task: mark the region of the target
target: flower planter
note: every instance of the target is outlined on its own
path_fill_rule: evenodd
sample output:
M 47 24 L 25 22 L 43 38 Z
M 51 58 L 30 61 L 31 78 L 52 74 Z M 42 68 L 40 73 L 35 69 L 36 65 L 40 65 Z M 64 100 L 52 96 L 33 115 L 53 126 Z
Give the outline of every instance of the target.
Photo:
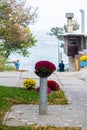
M 56 69 L 56 67 L 52 62 L 46 61 L 40 61 L 36 63 L 35 66 L 35 74 L 42 78 L 50 76 Z
M 53 72 L 45 72 L 39 71 L 35 71 L 35 74 L 42 78 L 50 76 L 52 73 Z
M 51 75 L 56 69 L 56 67 L 52 62 L 48 61 L 40 61 L 36 63 L 35 66 L 35 74 L 39 76 L 40 78 L 40 94 L 39 109 L 39 114 L 43 115 L 47 114 L 47 77 Z
M 87 61 L 80 61 L 80 65 L 81 67 L 86 66 L 87 66 Z

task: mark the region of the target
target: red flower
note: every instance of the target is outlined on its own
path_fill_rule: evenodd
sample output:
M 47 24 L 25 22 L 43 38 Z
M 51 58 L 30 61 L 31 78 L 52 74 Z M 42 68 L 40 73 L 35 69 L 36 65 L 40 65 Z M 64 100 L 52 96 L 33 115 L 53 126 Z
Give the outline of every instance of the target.
M 47 86 L 52 90 L 55 91 L 60 89 L 60 87 L 58 83 L 56 81 L 52 80 L 48 80 L 47 82 Z
M 41 61 L 37 62 L 35 66 L 35 70 L 45 72 L 49 71 L 48 72 L 52 71 L 50 72 L 52 72 L 56 70 L 56 68 L 54 64 L 48 61 Z
M 48 86 L 47 88 L 47 92 L 48 94 L 52 91 L 51 90 Z M 35 89 L 39 92 L 40 91 L 40 87 L 38 87 Z

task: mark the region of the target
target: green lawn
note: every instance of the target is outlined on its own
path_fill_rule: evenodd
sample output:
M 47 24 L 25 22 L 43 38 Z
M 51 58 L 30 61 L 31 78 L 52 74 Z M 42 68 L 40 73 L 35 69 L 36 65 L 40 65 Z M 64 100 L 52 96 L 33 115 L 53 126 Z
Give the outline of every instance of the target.
M 82 130 L 79 128 L 59 128 L 47 126 L 43 127 L 35 125 L 31 126 L 24 127 L 26 126 L 18 127 L 7 127 L 2 125 L 2 123 L 5 113 L 10 109 L 12 105 L 17 104 L 38 104 L 39 102 L 39 93 L 37 91 L 33 90 L 28 90 L 24 88 L 16 88 L 8 87 L 0 86 L 0 130 Z M 57 91 L 52 91 L 48 96 L 48 104 L 54 104 L 61 105 L 68 104 L 68 101 L 64 94 L 65 93 L 61 90 Z

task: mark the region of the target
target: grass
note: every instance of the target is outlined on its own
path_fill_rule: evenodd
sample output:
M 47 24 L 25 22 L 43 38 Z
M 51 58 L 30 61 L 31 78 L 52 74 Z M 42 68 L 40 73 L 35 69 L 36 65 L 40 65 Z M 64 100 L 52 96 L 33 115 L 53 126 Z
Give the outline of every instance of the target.
M 0 86 L 0 130 L 82 130 L 79 128 L 62 128 L 58 127 L 44 126 L 44 127 L 36 125 L 29 126 L 15 127 L 8 127 L 4 125 L 2 125 L 2 123 L 5 113 L 10 109 L 12 105 L 17 104 L 38 104 L 39 102 L 39 94 L 38 92 L 34 90 L 30 90 L 30 91 L 24 88 L 16 88 L 8 87 Z M 65 93 L 61 90 L 59 91 L 55 91 L 51 92 L 48 96 L 48 104 L 54 104 L 61 105 L 68 104 L 68 101 L 64 94 Z
M 71 127 L 73 128 L 63 127 L 56 127 L 52 126 L 54 127 L 48 126 L 42 126 L 34 125 L 29 126 L 31 127 L 26 126 L 18 127 L 12 127 L 0 126 L 0 130 L 81 130 L 81 128 L 77 128 Z

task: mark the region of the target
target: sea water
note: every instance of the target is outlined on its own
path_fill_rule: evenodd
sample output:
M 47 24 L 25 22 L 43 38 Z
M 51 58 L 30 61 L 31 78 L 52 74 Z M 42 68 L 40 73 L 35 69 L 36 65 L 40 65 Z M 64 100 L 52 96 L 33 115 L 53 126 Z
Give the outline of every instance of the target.
M 61 60 L 63 60 L 66 66 L 68 63 L 68 58 L 65 54 L 63 50 L 60 45 L 61 42 L 57 41 L 59 40 L 55 38 L 57 37 L 54 37 L 46 34 L 48 33 L 43 31 L 37 31 L 35 32 L 34 33 L 35 37 L 37 40 L 37 41 L 33 47 L 29 48 L 29 53 L 30 53 L 29 57 L 24 57 L 19 55 L 15 53 L 14 53 L 9 56 L 9 60 L 12 61 L 14 61 L 18 59 L 20 60 L 20 69 L 25 70 L 27 70 L 34 71 L 35 63 L 41 60 L 47 60 L 55 64 L 57 68 L 59 63 L 58 57 L 59 53 L 59 52 L 60 51 L 61 54 L 62 55 Z M 59 48 L 60 49 L 58 52 L 58 46 Z

